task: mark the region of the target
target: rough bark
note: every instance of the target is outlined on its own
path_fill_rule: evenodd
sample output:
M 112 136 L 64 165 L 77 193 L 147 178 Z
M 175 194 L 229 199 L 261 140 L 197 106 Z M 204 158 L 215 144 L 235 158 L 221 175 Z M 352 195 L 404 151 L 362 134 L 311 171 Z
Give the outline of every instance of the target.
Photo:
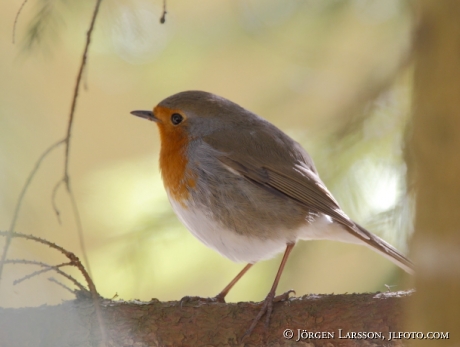
M 231 304 L 190 302 L 181 307 L 179 302 L 160 302 L 156 300 L 147 303 L 139 302 L 117 302 L 106 300 L 102 302 L 102 312 L 108 337 L 107 346 L 282 346 L 403 346 L 406 340 L 388 340 L 388 332 L 393 331 L 400 332 L 403 319 L 403 308 L 411 293 L 407 292 L 331 295 L 310 295 L 299 298 L 292 298 L 288 301 L 276 303 L 268 331 L 264 329 L 263 321 L 259 323 L 252 335 L 242 342 L 238 341 L 249 326 L 260 308 L 260 303 L 243 303 Z M 88 299 L 79 299 L 56 306 L 43 306 L 35 308 L 7 309 L 0 309 L 0 346 L 5 347 L 38 346 L 95 346 L 102 345 L 97 321 L 92 301 Z M 340 333 L 343 337 L 352 332 L 372 332 L 381 333 L 384 338 L 339 338 Z M 299 329 L 312 333 L 323 333 L 326 335 L 298 340 Z M 292 338 L 283 338 L 283 332 L 290 328 L 294 334 Z
M 416 284 L 417 292 L 410 309 L 411 321 L 409 329 L 452 332 L 450 341 L 420 341 L 419 346 L 460 346 L 460 340 L 460 250 L 460 4 L 459 0 L 420 0 L 416 2 L 420 21 L 415 43 L 414 95 L 411 134 L 407 143 L 408 153 L 409 184 L 416 192 L 416 211 L 414 239 L 412 245 L 413 259 L 417 266 Z

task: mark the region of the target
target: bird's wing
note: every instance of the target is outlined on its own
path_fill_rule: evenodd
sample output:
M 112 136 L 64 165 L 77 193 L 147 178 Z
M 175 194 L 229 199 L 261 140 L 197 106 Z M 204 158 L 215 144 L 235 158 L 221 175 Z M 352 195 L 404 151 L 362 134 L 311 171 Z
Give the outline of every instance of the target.
M 291 168 L 283 168 L 282 171 L 269 165 L 257 166 L 253 163 L 237 160 L 230 155 L 223 155 L 218 158 L 226 166 L 234 170 L 254 183 L 270 190 L 274 189 L 278 192 L 294 200 L 308 209 L 313 212 L 326 214 L 339 223 L 352 228 L 355 224 L 340 208 L 337 202 L 321 181 L 317 175 L 305 166 L 300 163 Z M 361 238 L 370 238 L 359 230 L 355 232 L 361 234 Z
M 254 183 L 271 191 L 275 190 L 280 193 L 294 200 L 313 212 L 326 214 L 338 222 L 346 226 L 352 227 L 354 223 L 340 208 L 337 202 L 322 182 L 317 173 L 312 160 L 308 154 L 300 145 L 272 125 L 264 123 L 242 131 L 233 133 L 230 138 L 226 132 L 217 132 L 204 138 L 205 142 L 218 152 L 218 160 L 224 165 L 238 173 Z

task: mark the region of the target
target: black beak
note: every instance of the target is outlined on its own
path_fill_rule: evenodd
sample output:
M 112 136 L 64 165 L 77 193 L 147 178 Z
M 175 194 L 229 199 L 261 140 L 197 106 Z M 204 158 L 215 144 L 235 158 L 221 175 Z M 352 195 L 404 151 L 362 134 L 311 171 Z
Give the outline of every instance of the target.
M 131 114 L 139 117 L 144 118 L 151 121 L 158 122 L 159 120 L 159 119 L 155 117 L 152 111 L 139 110 L 135 110 L 130 112 Z

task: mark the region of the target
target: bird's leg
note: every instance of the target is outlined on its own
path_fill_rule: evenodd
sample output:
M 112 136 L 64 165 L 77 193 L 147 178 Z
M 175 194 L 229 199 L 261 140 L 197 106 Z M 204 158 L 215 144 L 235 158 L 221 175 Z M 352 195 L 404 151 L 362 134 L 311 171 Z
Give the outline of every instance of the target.
M 241 278 L 254 264 L 250 263 L 248 263 L 238 274 L 220 293 L 215 296 L 216 301 L 225 303 L 225 298 L 228 293 L 232 288 Z
M 295 245 L 294 243 L 287 244 L 285 252 L 276 276 L 272 287 L 264 301 L 261 309 L 258 314 L 253 321 L 250 327 L 243 336 L 241 342 L 245 337 L 250 335 L 261 318 L 266 314 L 265 325 L 267 329 L 269 324 L 271 314 L 273 309 L 273 303 L 276 302 L 288 299 L 290 293 L 294 291 L 289 289 L 289 291 L 281 295 L 275 297 L 275 293 L 281 276 L 290 253 Z
M 215 297 L 209 298 L 194 297 L 188 296 L 182 298 L 180 302 L 182 307 L 182 303 L 196 300 L 208 302 L 216 302 L 225 303 L 225 298 L 228 293 L 232 288 L 241 278 L 254 264 L 249 263 L 245 266 L 231 282 L 218 294 Z

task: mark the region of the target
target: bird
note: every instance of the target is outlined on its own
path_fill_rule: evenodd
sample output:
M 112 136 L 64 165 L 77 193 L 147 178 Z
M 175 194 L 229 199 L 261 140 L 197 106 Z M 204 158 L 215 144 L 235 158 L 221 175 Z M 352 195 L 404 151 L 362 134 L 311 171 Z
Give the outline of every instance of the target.
M 130 114 L 155 122 L 158 127 L 161 143 L 159 165 L 164 186 L 173 210 L 184 225 L 201 242 L 232 261 L 247 264 L 235 278 L 218 294 L 211 301 L 224 302 L 227 294 L 243 275 L 257 262 L 268 259 L 284 251 L 283 257 L 271 288 L 254 320 L 244 336 L 250 335 L 264 315 L 267 328 L 275 302 L 287 299 L 292 291 L 276 296 L 278 283 L 292 249 L 299 240 L 331 240 L 367 246 L 390 260 L 411 275 L 414 271 L 414 264 L 393 246 L 367 230 L 347 216 L 321 179 L 312 159 L 302 146 L 274 125 L 254 113 L 223 97 L 205 91 L 191 90 L 177 93 L 162 100 L 153 110 L 135 110 Z

